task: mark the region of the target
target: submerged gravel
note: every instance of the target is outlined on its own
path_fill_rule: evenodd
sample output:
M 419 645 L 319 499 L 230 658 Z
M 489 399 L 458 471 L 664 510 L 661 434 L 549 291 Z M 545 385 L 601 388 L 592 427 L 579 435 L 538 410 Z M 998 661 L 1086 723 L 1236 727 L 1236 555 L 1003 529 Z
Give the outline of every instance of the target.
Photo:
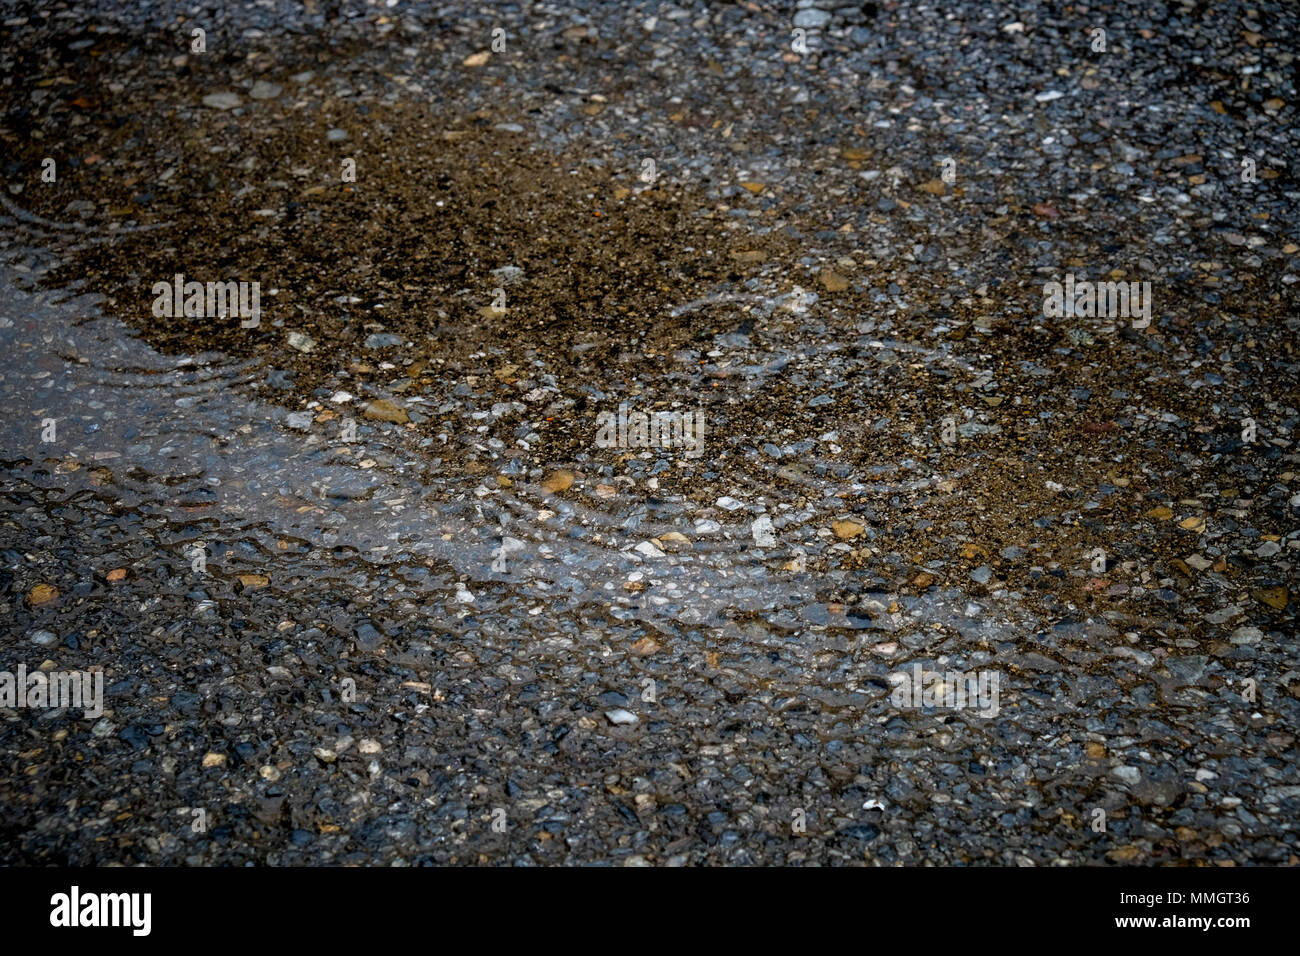
M 1295 10 L 1285 4 L 1163 4 L 1160 10 L 991 4 L 820 4 L 262 5 L 0 4 L 0 140 L 3 144 L 0 591 L 7 605 L 0 670 L 103 671 L 104 713 L 0 706 L 4 862 L 166 864 L 1249 864 L 1296 863 L 1300 482 L 1297 472 Z M 154 283 L 189 278 L 260 283 L 258 320 L 156 314 Z M 1150 314 L 1099 318 L 1048 314 L 1046 283 L 1137 282 Z M 636 441 L 636 415 L 698 413 L 701 448 Z M 978 702 L 909 695 L 915 673 L 981 676 Z

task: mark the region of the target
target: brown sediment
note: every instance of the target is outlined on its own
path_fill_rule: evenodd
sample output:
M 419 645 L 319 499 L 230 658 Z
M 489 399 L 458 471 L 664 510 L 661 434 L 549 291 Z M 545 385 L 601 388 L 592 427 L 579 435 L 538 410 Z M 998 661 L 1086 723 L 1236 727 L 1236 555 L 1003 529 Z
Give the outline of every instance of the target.
M 508 401 L 517 382 L 549 373 L 572 406 L 540 434 L 527 456 L 536 464 L 566 464 L 593 450 L 590 430 L 578 426 L 598 411 L 588 393 L 608 393 L 600 409 L 640 394 L 647 405 L 685 394 L 689 403 L 724 409 L 727 432 L 703 461 L 665 474 L 664 480 L 704 505 L 735 488 L 734 469 L 746 467 L 729 439 L 742 434 L 750 444 L 841 431 L 843 469 L 860 477 L 876 464 L 929 455 L 936 470 L 952 471 L 969 455 L 979 466 L 941 491 L 908 492 L 889 518 L 924 515 L 931 528 L 904 527 L 878 545 L 912 556 L 911 566 L 885 570 L 907 580 L 927 561 L 943 560 L 954 573 L 988 562 L 1004 583 L 1094 604 L 1104 599 L 1077 572 L 1093 549 L 1164 570 L 1189 550 L 1189 536 L 1141 517 L 1154 501 L 1198 494 L 1206 476 L 1170 476 L 1167 449 L 1149 448 L 1114 421 L 1129 408 L 1170 408 L 1191 421 L 1217 423 L 1209 391 L 1170 393 L 1174 359 L 1147 351 L 1142 336 L 1095 335 L 1085 363 L 1062 353 L 1073 344 L 1063 329 L 1035 319 L 1036 292 L 1010 310 L 995 296 L 951 295 L 941 276 L 895 258 L 878 263 L 858 253 L 875 286 L 896 280 L 912 307 L 894 335 L 935 346 L 924 334 L 939 322 L 954 329 L 942 343 L 997 370 L 996 404 L 906 356 L 885 368 L 858 366 L 825 407 L 808 407 L 816 391 L 787 374 L 758 388 L 737 390 L 734 369 L 682 367 L 672 353 L 709 346 L 716 334 L 744 327 L 773 349 L 809 349 L 806 368 L 829 348 L 854 356 L 857 323 L 879 308 L 847 275 L 799 266 L 801 238 L 823 227 L 792 207 L 808 198 L 752 189 L 743 201 L 768 203 L 748 226 L 704 192 L 598 161 L 600 149 L 552 153 L 504 125 L 521 119 L 501 112 L 458 115 L 407 99 L 387 104 L 328 98 L 301 109 L 287 78 L 281 99 L 246 103 L 240 114 L 205 108 L 183 117 L 166 103 L 198 99 L 190 85 L 159 77 L 99 103 L 76 96 L 46 115 L 44 129 L 7 120 L 3 142 L 13 158 L 37 170 L 56 135 L 63 162 L 58 188 L 29 187 L 19 199 L 32 214 L 66 222 L 69 199 L 91 199 L 90 236 L 68 233 L 51 283 L 93 291 L 158 349 L 191 353 L 215 348 L 293 371 L 291 402 L 304 402 L 324 383 L 383 393 L 398 375 L 446 400 L 452 387 L 443 367 L 473 374 Z M 1177 314 L 1171 331 L 1206 335 L 1239 311 L 1259 317 L 1258 347 L 1294 351 L 1279 322 L 1288 307 L 1266 276 L 1252 276 L 1213 311 L 1198 299 L 1207 276 L 1161 291 L 1159 311 Z M 255 329 L 236 320 L 154 316 L 152 287 L 181 273 L 189 280 L 259 282 L 262 314 Z M 801 282 L 824 297 L 814 321 L 793 312 L 776 312 L 755 326 L 741 296 L 702 310 L 674 312 L 680 304 L 737 288 L 756 276 L 771 293 L 790 292 Z M 1140 234 L 1108 232 L 1058 213 L 1047 226 L 1085 261 L 1114 261 L 1102 244 L 1142 248 Z M 968 438 L 952 449 L 915 449 L 912 434 L 938 435 L 939 422 L 965 405 L 1000 423 L 1001 436 Z M 1011 198 L 1006 214 L 981 227 L 1008 250 L 1009 268 L 1031 277 L 1033 270 L 1013 257 L 1020 233 L 1041 228 L 1035 202 Z M 1083 489 L 1118 481 L 1124 492 L 1078 522 L 1035 528 L 1034 520 L 1081 508 L 1089 492 L 1054 493 L 1048 480 Z M 362 343 L 375 331 L 401 336 L 411 346 L 368 353 Z M 1066 574 L 1031 583 L 1025 571 L 1030 562 L 1057 563 Z M 845 511 L 868 508 L 892 496 L 875 492 L 843 498 Z M 986 554 L 957 560 L 953 537 L 980 540 Z M 875 552 L 860 549 L 843 558 L 846 567 L 879 568 Z M 1078 386 L 1095 392 L 1087 411 L 1073 409 L 1067 393 Z M 1023 561 L 1003 561 L 997 552 L 1010 544 L 1032 549 Z M 801 494 L 773 472 L 766 475 L 777 497 Z M 1116 540 L 1116 527 L 1150 529 L 1142 541 Z M 310 353 L 289 346 L 290 332 L 313 339 Z M 908 220 L 899 230 L 924 243 L 924 226 Z M 1050 421 L 1039 418 L 1043 394 L 1056 396 Z M 444 426 L 432 419 L 405 427 L 432 434 Z M 855 253 L 852 233 L 826 243 Z M 356 182 L 343 179 L 344 159 L 356 161 Z M 1023 370 L 1029 359 L 1050 369 L 1040 377 Z M 467 474 L 484 471 L 481 461 L 459 462 Z M 160 228 L 113 233 L 111 224 Z M 916 202 L 940 203 L 937 189 Z M 1164 363 L 1156 377 L 1143 364 Z

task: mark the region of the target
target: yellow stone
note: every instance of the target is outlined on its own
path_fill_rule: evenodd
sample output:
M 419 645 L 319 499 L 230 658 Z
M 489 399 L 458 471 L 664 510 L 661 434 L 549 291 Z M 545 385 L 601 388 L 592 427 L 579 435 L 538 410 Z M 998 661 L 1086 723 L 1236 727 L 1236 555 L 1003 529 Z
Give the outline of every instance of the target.
M 51 585 L 42 583 L 35 586 L 31 589 L 28 599 L 29 605 L 34 607 L 46 604 L 55 600 L 59 597 L 60 593 L 57 588 Z
M 820 279 L 824 287 L 831 292 L 840 292 L 845 291 L 848 287 L 849 283 L 846 278 L 831 270 L 825 269 L 820 273 Z
M 1277 610 L 1285 609 L 1289 601 L 1289 591 L 1285 586 L 1275 587 L 1255 590 L 1252 595 L 1261 602 Z
M 380 399 L 370 402 L 365 406 L 364 413 L 366 417 L 400 424 L 408 423 L 409 419 L 405 409 L 391 401 Z
M 554 472 L 542 482 L 542 486 L 547 492 L 556 493 L 562 492 L 570 488 L 574 482 L 575 476 L 569 471 L 560 470 Z

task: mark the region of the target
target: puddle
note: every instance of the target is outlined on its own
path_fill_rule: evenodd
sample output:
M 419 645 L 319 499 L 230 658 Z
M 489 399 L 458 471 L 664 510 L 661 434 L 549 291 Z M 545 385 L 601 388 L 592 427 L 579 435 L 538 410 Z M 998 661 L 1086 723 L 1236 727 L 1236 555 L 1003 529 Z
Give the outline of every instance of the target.
M 47 254 L 26 250 L 8 253 L 0 281 L 0 344 L 12 358 L 0 380 L 0 397 L 12 411 L 0 428 L 7 458 L 27 460 L 18 470 L 47 490 L 49 504 L 84 491 L 110 498 L 118 522 L 151 534 L 183 564 L 201 542 L 212 574 L 267 573 L 274 587 L 310 588 L 313 578 L 362 576 L 365 563 L 396 569 L 407 586 L 406 599 L 448 619 L 498 616 L 541 636 L 571 633 L 575 622 L 650 626 L 656 633 L 734 648 L 796 645 L 805 656 L 827 649 L 848 651 L 857 679 L 880 679 L 901 655 L 871 655 L 872 645 L 894 640 L 911 654 L 974 648 L 1034 622 L 952 589 L 933 588 L 917 597 L 888 593 L 854 572 L 824 567 L 849 545 L 827 542 L 827 530 L 843 495 L 918 493 L 937 488 L 945 479 L 913 464 L 879 464 L 861 476 L 807 453 L 797 463 L 744 458 L 738 434 L 709 435 L 709 455 L 735 455 L 730 475 L 745 498 L 703 508 L 689 497 L 617 481 L 582 481 L 566 494 L 553 494 L 526 473 L 503 488 L 494 475 L 446 469 L 438 456 L 440 442 L 363 420 L 354 443 L 341 441 L 339 422 L 308 422 L 270 400 L 276 373 L 258 362 L 212 353 L 178 356 L 159 354 L 115 317 L 102 315 L 94 296 L 40 288 L 36 281 L 55 264 Z M 809 358 L 750 349 L 742 389 L 762 390 L 769 375 Z M 481 435 L 442 435 L 446 443 L 475 443 Z M 762 518 L 771 532 L 760 545 L 753 527 Z M 756 311 L 780 307 L 777 300 L 755 297 Z M 806 674 L 789 692 L 809 691 Z M 41 441 L 53 419 L 55 441 Z

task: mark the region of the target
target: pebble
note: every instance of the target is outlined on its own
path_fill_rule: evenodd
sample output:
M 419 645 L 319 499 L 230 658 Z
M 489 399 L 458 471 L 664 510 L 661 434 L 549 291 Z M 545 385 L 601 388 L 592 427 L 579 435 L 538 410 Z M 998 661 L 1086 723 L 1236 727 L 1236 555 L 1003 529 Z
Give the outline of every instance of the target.
M 59 590 L 52 585 L 42 583 L 34 586 L 30 591 L 28 595 L 28 604 L 33 607 L 41 606 L 52 602 L 58 599 L 60 595 Z
M 286 416 L 286 422 L 289 428 L 302 431 L 309 431 L 313 423 L 314 417 L 313 413 L 308 411 L 297 411 Z
M 831 19 L 831 13 L 815 8 L 806 8 L 795 13 L 792 26 L 807 29 L 819 29 L 825 26 Z
M 558 470 L 550 474 L 542 483 L 542 488 L 548 492 L 555 494 L 568 490 L 574 483 L 575 477 L 573 473 L 565 470 Z
M 638 723 L 639 719 L 635 714 L 625 709 L 620 708 L 604 712 L 606 717 L 613 725 L 629 725 Z
M 662 550 L 651 541 L 646 540 L 637 544 L 634 549 L 637 553 L 646 557 L 655 558 L 664 557 L 666 553 Z
M 1260 628 L 1249 626 L 1244 626 L 1236 629 L 1231 633 L 1230 638 L 1231 643 L 1239 645 L 1251 645 L 1259 643 L 1262 639 L 1263 633 Z
M 258 80 L 253 85 L 249 93 L 250 98 L 257 100 L 267 100 L 276 98 L 281 95 L 282 89 L 279 85 L 262 80 Z
M 755 519 L 751 526 L 751 534 L 757 547 L 772 547 L 776 545 L 776 538 L 773 524 L 770 516 L 764 514 Z
M 316 341 L 310 336 L 304 333 L 298 332 L 291 332 L 288 336 L 288 344 L 296 350 L 305 353 L 310 353 L 316 348 Z
M 1141 779 L 1141 774 L 1138 768 L 1126 765 L 1121 765 L 1111 769 L 1110 773 L 1122 782 L 1131 786 L 1137 785 Z
M 1287 588 L 1280 586 L 1253 590 L 1252 595 L 1255 599 L 1276 610 L 1283 610 L 1289 602 L 1290 596 Z
M 236 94 L 232 92 L 219 92 L 204 96 L 202 100 L 204 105 L 214 109 L 227 110 L 238 108 L 242 103 L 241 98 Z
M 369 418 L 399 424 L 405 424 L 410 420 L 407 411 L 401 406 L 389 400 L 383 399 L 378 399 L 365 404 L 363 411 L 364 415 Z

